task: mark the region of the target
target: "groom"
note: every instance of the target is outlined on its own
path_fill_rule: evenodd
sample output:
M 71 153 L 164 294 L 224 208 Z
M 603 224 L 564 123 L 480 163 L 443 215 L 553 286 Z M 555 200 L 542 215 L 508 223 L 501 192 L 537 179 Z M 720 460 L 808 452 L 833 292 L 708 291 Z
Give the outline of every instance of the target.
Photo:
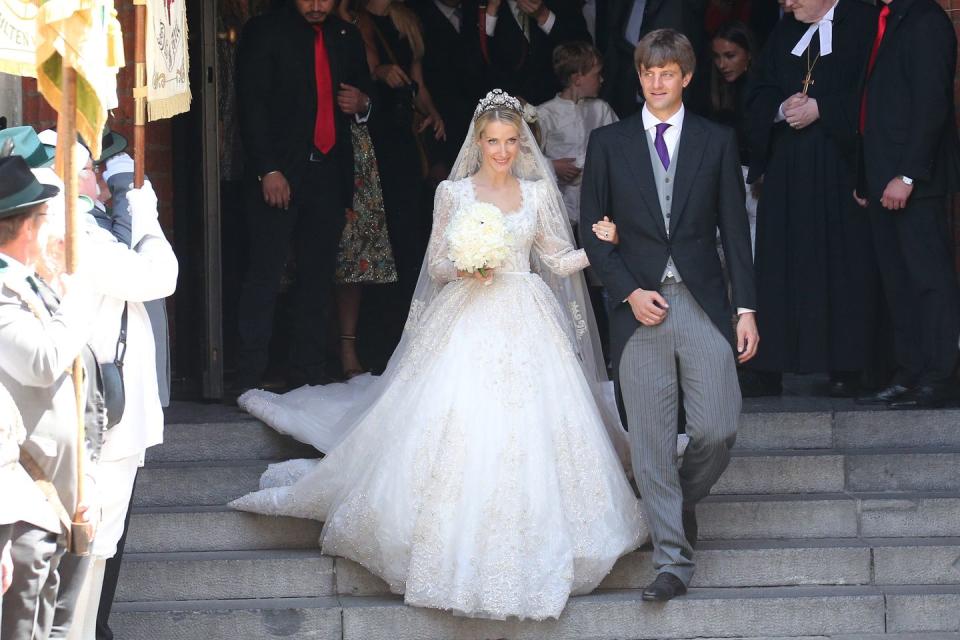
M 646 102 L 640 113 L 594 132 L 588 146 L 582 186 L 582 219 L 597 221 L 608 215 L 616 224 L 620 241 L 616 246 L 587 233 L 581 238 L 593 267 L 617 305 L 610 312 L 611 349 L 630 434 L 633 466 L 652 534 L 657 579 L 643 591 L 643 600 L 664 601 L 685 593 L 694 572 L 693 550 L 697 535 L 695 508 L 727 467 L 741 405 L 733 347 L 741 363 L 755 356 L 758 340 L 752 260 L 742 177 L 734 132 L 684 110 L 683 90 L 692 80 L 696 57 L 688 39 L 675 30 L 663 29 L 649 33 L 637 46 L 634 58 Z M 676 462 L 677 402 L 682 389 L 689 442 L 679 471 Z M 719 228 L 738 316 L 734 337 L 733 315 L 715 241 Z

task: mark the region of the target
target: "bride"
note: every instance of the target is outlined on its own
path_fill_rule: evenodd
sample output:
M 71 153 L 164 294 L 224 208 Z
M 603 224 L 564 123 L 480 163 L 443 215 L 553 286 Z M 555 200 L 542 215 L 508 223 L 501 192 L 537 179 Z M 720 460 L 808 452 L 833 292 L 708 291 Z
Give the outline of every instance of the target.
M 323 553 L 350 558 L 380 577 L 410 605 L 439 608 L 470 617 L 547 619 L 559 617 L 570 595 L 592 592 L 622 555 L 636 548 L 647 536 L 639 504 L 624 473 L 625 435 L 605 392 L 608 386 L 581 270 L 589 265 L 583 250 L 576 250 L 560 195 L 515 98 L 496 89 L 479 103 L 469 132 L 450 177 L 437 189 L 432 236 L 404 334 L 383 376 L 358 378 L 346 384 L 302 388 L 280 396 L 256 389 L 240 397 L 240 405 L 275 428 L 328 452 L 322 461 L 292 461 L 271 466 L 261 480 L 261 490 L 230 503 L 239 510 L 325 520 L 321 541 Z M 476 202 L 492 203 L 504 213 L 512 236 L 512 255 L 499 269 L 481 274 L 459 273 L 448 257 L 446 228 L 459 211 Z

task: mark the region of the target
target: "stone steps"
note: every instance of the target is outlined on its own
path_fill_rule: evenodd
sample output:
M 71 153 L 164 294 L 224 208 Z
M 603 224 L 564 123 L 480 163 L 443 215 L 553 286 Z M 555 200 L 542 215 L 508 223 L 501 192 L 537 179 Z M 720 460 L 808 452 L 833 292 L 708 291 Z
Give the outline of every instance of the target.
M 135 509 L 132 515 L 125 551 L 131 553 L 289 549 L 317 549 L 322 524 L 314 521 L 291 518 L 269 517 L 235 511 L 224 506 L 211 507 L 167 507 Z
M 845 493 L 841 494 L 721 495 L 708 497 L 697 509 L 701 539 L 756 539 L 894 537 L 960 537 L 960 494 Z M 289 518 L 278 518 L 240 512 L 221 506 L 205 507 L 161 507 L 135 508 L 126 547 L 131 552 L 192 551 L 218 551 L 315 547 L 321 526 L 318 522 Z
M 248 418 L 242 420 L 227 422 L 195 423 L 180 423 L 166 424 L 164 430 L 164 444 L 147 450 L 146 462 L 194 461 L 203 464 L 214 461 L 254 459 L 271 460 L 283 460 L 292 458 L 315 457 L 319 454 L 315 449 L 278 433 L 257 420 Z
M 257 488 L 260 475 L 270 462 L 297 457 L 316 457 L 319 453 L 238 412 L 201 405 L 194 423 L 189 411 L 166 428 L 166 443 L 149 451 L 139 482 L 113 621 L 118 638 L 164 640 L 289 638 L 386 640 L 573 639 L 581 640 L 712 639 L 767 640 L 960 640 L 960 410 L 901 412 L 879 411 L 787 411 L 744 413 L 731 465 L 711 496 L 698 507 L 701 543 L 697 552 L 698 568 L 690 594 L 665 605 L 642 603 L 639 590 L 653 578 L 649 551 L 642 550 L 623 557 L 595 594 L 572 598 L 560 621 L 518 623 L 462 619 L 441 612 L 405 606 L 380 580 L 352 561 L 323 556 L 317 547 L 322 523 L 298 519 L 266 517 L 229 510 L 224 503 Z
M 781 450 L 760 451 L 740 450 L 733 456 L 729 467 L 714 489 L 713 494 L 782 494 L 850 492 L 945 491 L 960 492 L 960 450 L 928 448 L 896 451 L 892 449 L 832 449 L 799 451 Z M 138 478 L 135 500 L 136 506 L 198 506 L 221 505 L 258 488 L 259 478 L 270 462 L 265 460 L 236 460 L 200 464 L 188 461 L 152 463 L 142 470 Z
M 775 450 L 942 447 L 960 449 L 960 410 L 899 412 L 879 411 L 795 412 L 742 413 L 736 449 L 771 449 Z M 178 422 L 166 424 L 164 445 L 149 449 L 146 462 L 241 460 L 251 459 L 278 460 L 300 457 L 316 457 L 314 449 L 279 434 L 255 419 L 243 417 L 227 422 L 190 423 Z
M 703 542 L 697 552 L 698 565 L 692 586 L 708 588 L 825 585 L 947 585 L 960 583 L 960 538 L 898 538 L 886 539 L 755 540 Z M 387 585 L 350 560 L 321 556 L 319 549 L 126 554 L 117 599 L 127 601 L 315 597 L 342 595 L 388 595 Z M 639 589 L 650 583 L 654 576 L 649 551 L 639 551 L 621 558 L 600 589 Z
M 267 638 L 272 637 L 319 640 L 463 640 L 526 639 L 577 640 L 793 637 L 840 637 L 844 634 L 880 634 L 955 633 L 960 626 L 960 586 L 909 586 L 889 587 L 844 586 L 840 587 L 774 587 L 758 589 L 692 589 L 687 596 L 664 604 L 643 603 L 638 590 L 607 591 L 571 598 L 560 620 L 540 622 L 502 622 L 459 618 L 443 612 L 405 606 L 399 597 L 370 597 L 270 598 L 239 600 L 119 603 L 114 607 L 114 627 L 118 637 L 159 640 Z

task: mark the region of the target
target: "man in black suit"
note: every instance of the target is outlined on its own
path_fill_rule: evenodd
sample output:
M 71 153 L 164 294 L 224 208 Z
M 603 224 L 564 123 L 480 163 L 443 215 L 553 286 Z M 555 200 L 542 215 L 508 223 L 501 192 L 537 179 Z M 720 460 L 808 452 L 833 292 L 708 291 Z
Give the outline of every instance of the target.
M 899 370 L 889 387 L 863 400 L 900 407 L 938 407 L 953 396 L 960 330 L 960 297 L 947 228 L 946 207 L 947 195 L 957 190 L 960 147 L 955 120 L 954 87 L 957 41 L 950 19 L 934 0 L 883 0 L 861 103 L 862 158 L 858 202 L 869 209 L 869 221 L 887 303 L 893 321 L 895 354 Z
M 240 348 L 234 393 L 257 385 L 267 365 L 275 303 L 291 239 L 294 243 L 297 268 L 288 386 L 324 383 L 323 316 L 333 278 L 337 250 L 344 222 L 344 211 L 352 201 L 353 165 L 350 119 L 363 119 L 370 114 L 370 76 L 359 30 L 332 14 L 336 0 L 290 0 L 274 11 L 247 22 L 238 49 L 238 99 L 243 147 L 247 156 L 249 261 L 238 304 Z
M 565 42 L 590 40 L 580 3 L 574 0 L 487 0 L 486 22 L 484 47 L 493 73 L 493 83 L 508 92 L 536 105 L 553 98 L 560 88 L 552 68 L 552 51 L 558 45 Z
M 657 578 L 643 593 L 643 599 L 663 601 L 685 593 L 694 571 L 692 548 L 696 542 L 695 505 L 706 496 L 727 465 L 742 405 L 732 345 L 735 341 L 740 363 L 754 357 L 758 341 L 754 310 L 756 303 L 748 223 L 735 132 L 686 111 L 682 92 L 692 79 L 696 56 L 687 37 L 665 28 L 648 34 L 638 45 L 635 59 L 646 103 L 640 113 L 594 132 L 588 144 L 581 197 L 581 222 L 598 222 L 608 215 L 616 224 L 620 243 L 615 245 L 587 233 L 581 238 L 593 268 L 616 304 L 610 311 L 611 356 L 629 430 L 633 466 L 653 540 Z M 676 467 L 677 397 L 682 389 L 689 441 L 680 470 Z M 739 321 L 733 332 L 733 313 L 715 244 L 719 228 Z
M 481 38 L 479 14 L 480 9 L 476 0 L 418 0 L 410 4 L 420 19 L 424 41 L 427 45 L 422 62 L 424 82 L 429 87 L 432 99 L 446 126 L 446 140 L 438 141 L 432 139 L 428 141 L 432 164 L 437 167 L 438 181 L 446 178 L 467 133 L 476 104 L 488 91 L 488 72 L 481 48 Z
M 633 58 L 635 48 L 640 39 L 654 30 L 665 28 L 675 29 L 685 34 L 698 53 L 702 47 L 706 0 L 608 0 L 604 13 L 604 24 L 597 26 L 598 33 L 603 29 L 605 44 L 604 72 L 605 82 L 601 96 L 612 106 L 620 118 L 625 118 L 639 110 L 642 103 L 642 98 Z

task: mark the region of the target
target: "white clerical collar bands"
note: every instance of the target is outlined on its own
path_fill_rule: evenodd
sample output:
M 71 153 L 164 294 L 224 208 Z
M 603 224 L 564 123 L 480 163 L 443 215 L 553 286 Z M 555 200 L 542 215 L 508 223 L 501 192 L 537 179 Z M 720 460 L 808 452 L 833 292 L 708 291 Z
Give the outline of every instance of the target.
M 811 24 L 792 50 L 792 55 L 800 57 L 807 50 L 815 33 L 819 33 L 820 53 L 821 56 L 826 56 L 832 54 L 832 25 L 835 9 L 840 0 L 837 0 L 827 13 L 816 23 Z
M 493 89 L 478 103 L 474 115 L 474 119 L 486 111 L 501 108 L 507 108 L 522 113 L 523 109 L 518 99 L 508 94 L 500 89 Z

